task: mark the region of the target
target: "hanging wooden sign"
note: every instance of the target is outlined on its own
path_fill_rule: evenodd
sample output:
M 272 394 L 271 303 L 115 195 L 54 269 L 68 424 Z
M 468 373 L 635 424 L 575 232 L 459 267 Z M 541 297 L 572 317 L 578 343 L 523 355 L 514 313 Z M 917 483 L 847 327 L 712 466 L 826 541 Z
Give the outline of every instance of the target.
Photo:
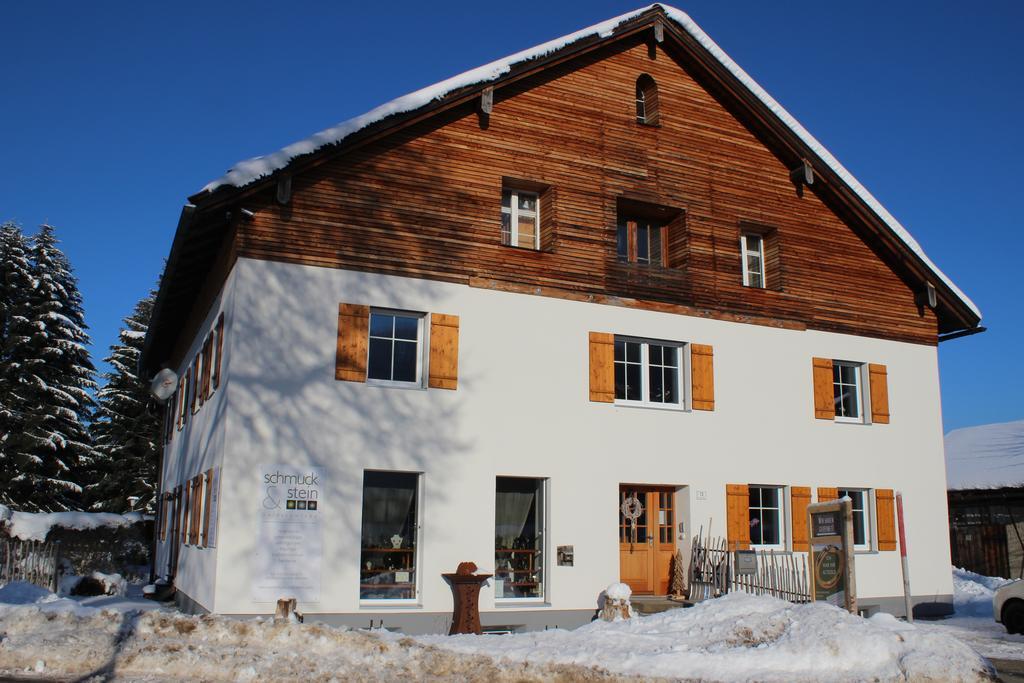
M 852 613 L 857 613 L 853 540 L 852 500 L 846 498 L 808 505 L 808 527 L 810 534 L 812 581 L 811 586 L 812 598 L 843 607 Z

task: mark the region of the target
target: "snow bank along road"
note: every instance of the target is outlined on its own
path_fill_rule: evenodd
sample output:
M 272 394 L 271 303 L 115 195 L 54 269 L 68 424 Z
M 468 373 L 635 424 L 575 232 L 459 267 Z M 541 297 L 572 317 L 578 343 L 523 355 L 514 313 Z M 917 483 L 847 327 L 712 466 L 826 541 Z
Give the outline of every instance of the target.
M 735 594 L 688 609 L 614 623 L 596 622 L 573 631 L 558 630 L 505 636 L 408 637 L 390 633 L 348 630 L 313 624 L 274 623 L 269 619 L 233 620 L 220 617 L 191 617 L 167 611 L 122 611 L 85 607 L 74 601 L 41 593 L 28 604 L 0 604 L 0 673 L 25 677 L 111 677 L 121 680 L 268 680 L 281 679 L 367 681 L 430 680 L 488 681 L 579 681 L 641 679 L 724 681 L 990 681 L 991 668 L 974 650 L 949 634 L 904 624 L 885 614 L 864 620 L 824 604 L 798 606 L 770 598 Z

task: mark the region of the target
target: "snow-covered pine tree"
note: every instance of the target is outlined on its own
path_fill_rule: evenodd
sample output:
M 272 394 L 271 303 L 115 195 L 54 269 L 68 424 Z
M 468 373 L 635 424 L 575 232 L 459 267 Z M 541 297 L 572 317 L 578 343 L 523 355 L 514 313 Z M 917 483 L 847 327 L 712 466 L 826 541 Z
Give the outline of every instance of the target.
M 0 503 L 9 503 L 8 482 L 16 473 L 15 464 L 12 453 L 10 435 L 21 431 L 25 405 L 21 367 L 26 349 L 24 345 L 31 333 L 28 316 L 29 294 L 32 287 L 31 265 L 28 256 L 28 243 L 19 226 L 8 222 L 0 226 Z
M 13 506 L 26 511 L 52 511 L 78 508 L 82 491 L 81 480 L 91 460 L 92 446 L 87 426 L 93 404 L 89 391 L 95 388 L 94 369 L 87 346 L 89 342 L 78 284 L 68 260 L 58 247 L 53 227 L 44 224 L 31 241 L 29 251 L 32 279 L 27 318 L 31 336 L 20 346 L 23 356 L 20 386 L 25 404 L 22 429 L 9 435 L 13 469 L 5 487 L 5 494 Z
M 98 405 L 91 428 L 94 442 L 95 458 L 93 469 L 99 474 L 86 489 L 86 498 L 90 509 L 117 512 L 136 510 L 155 512 L 154 495 L 160 445 L 160 416 L 149 408 L 150 398 L 148 382 L 138 376 L 137 368 L 156 295 L 154 290 L 139 301 L 130 315 L 124 319 L 118 342 L 110 347 L 111 353 L 105 360 L 111 367 L 111 371 L 101 374 L 104 384 L 97 394 Z

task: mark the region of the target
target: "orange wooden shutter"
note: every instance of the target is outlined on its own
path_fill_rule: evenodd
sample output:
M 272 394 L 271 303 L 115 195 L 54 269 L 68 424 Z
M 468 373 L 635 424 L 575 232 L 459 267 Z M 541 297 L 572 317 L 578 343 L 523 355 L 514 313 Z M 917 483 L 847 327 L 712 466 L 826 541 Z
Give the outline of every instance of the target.
M 210 331 L 204 344 L 203 353 L 202 391 L 204 400 L 209 398 L 212 394 L 212 386 L 211 381 L 212 371 L 213 335 Z
M 749 549 L 750 543 L 749 494 L 748 484 L 726 484 L 727 502 L 727 538 L 730 550 L 739 549 Z
M 206 547 L 208 543 L 209 530 L 210 524 L 210 511 L 212 503 L 212 495 L 213 473 L 213 469 L 208 469 L 205 474 L 205 496 L 204 511 L 201 542 L 202 546 Z
M 176 396 L 176 414 L 177 428 L 180 432 L 185 423 L 185 398 L 187 395 L 187 373 L 183 373 L 179 378 L 178 389 Z
M 191 537 L 191 541 L 193 545 L 198 545 L 200 540 L 200 535 L 202 512 L 202 475 L 198 475 L 192 479 L 193 495 L 192 501 L 193 507 Z
M 876 505 L 878 549 L 882 551 L 894 551 L 897 547 L 896 520 L 895 514 L 894 491 L 890 489 L 877 489 L 875 493 Z
M 885 365 L 877 364 L 869 364 L 869 388 L 871 400 L 872 423 L 888 424 L 890 420 L 887 381 L 887 369 Z
M 187 544 L 188 542 L 188 534 L 190 499 L 189 495 L 190 491 L 190 487 L 187 483 L 180 487 L 181 491 L 181 520 L 180 524 L 181 542 Z
M 791 486 L 790 490 L 791 498 L 790 504 L 792 519 L 792 545 L 794 551 L 809 551 L 808 518 L 807 508 L 811 501 L 811 487 Z
M 833 384 L 833 363 L 832 359 L 813 358 L 813 382 L 815 418 L 833 420 L 835 416 L 835 402 Z
M 610 333 L 595 332 L 591 331 L 589 335 L 589 385 L 590 401 L 597 402 L 613 403 L 615 398 L 614 359 L 614 335 Z
M 819 487 L 817 491 L 817 502 L 822 502 L 838 500 L 838 487 Z
M 198 365 L 201 359 L 197 355 L 189 369 L 190 398 L 191 404 L 191 412 L 194 414 L 198 412 L 199 406 L 198 402 L 200 374 Z
M 223 351 L 224 331 L 224 313 L 222 312 L 219 316 L 216 327 L 216 361 L 213 373 L 213 385 L 214 389 L 219 388 L 221 379 L 221 372 Z
M 691 356 L 691 402 L 693 410 L 713 411 L 715 407 L 714 390 L 713 347 L 709 345 L 695 344 L 690 344 Z
M 669 244 L 669 227 L 666 225 L 662 225 L 659 230 L 661 245 L 661 262 L 656 265 L 667 266 L 669 262 L 668 256 Z
M 344 381 L 366 382 L 370 308 L 368 306 L 342 303 L 339 308 L 336 365 L 336 379 Z
M 459 316 L 433 313 L 430 317 L 430 346 L 428 387 L 453 390 L 457 389 L 459 344 Z

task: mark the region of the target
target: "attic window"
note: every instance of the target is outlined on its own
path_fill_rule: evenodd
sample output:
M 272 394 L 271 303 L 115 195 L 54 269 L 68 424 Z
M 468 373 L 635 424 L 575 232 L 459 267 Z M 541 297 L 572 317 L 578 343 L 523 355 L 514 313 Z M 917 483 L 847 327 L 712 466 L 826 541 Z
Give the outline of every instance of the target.
M 650 125 L 659 125 L 659 107 L 657 86 L 653 78 L 647 74 L 643 74 L 636 80 L 636 118 L 639 123 Z

